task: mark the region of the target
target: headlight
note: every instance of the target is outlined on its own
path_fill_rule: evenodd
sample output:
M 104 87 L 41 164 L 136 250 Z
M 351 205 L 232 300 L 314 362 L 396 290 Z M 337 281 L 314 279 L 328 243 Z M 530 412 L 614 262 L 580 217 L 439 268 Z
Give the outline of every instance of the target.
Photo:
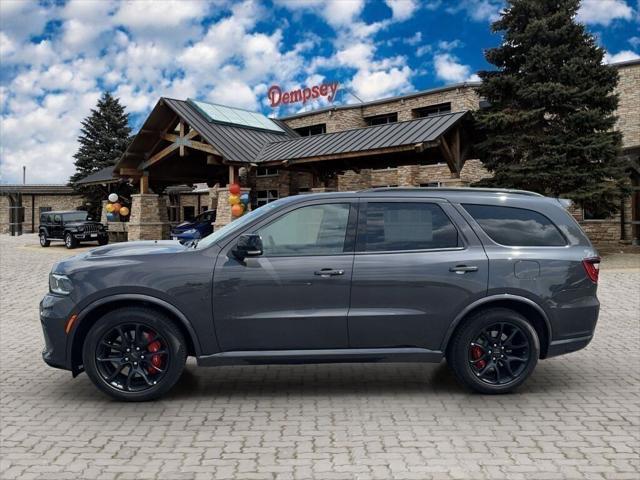
M 78 225 L 77 230 L 80 232 L 84 231 L 84 227 L 83 226 L 79 226 Z
M 50 292 L 63 295 L 68 295 L 72 292 L 73 288 L 71 281 L 67 276 L 53 273 L 50 273 L 49 282 Z

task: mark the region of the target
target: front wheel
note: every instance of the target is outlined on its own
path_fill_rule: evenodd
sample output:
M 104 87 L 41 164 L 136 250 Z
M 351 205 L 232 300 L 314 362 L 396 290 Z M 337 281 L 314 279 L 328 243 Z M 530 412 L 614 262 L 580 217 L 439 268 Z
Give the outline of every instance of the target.
M 39 235 L 39 240 L 41 247 L 49 247 L 50 245 L 50 241 L 47 237 L 45 232 L 43 230 Z
M 160 397 L 175 385 L 183 371 L 187 354 L 183 335 L 170 319 L 158 312 L 140 307 L 117 309 L 106 314 L 90 329 L 83 346 L 83 363 L 88 376 L 98 388 L 115 399 L 126 401 L 146 401 Z
M 98 244 L 101 246 L 107 245 L 109 241 L 108 235 L 103 237 L 99 237 L 98 240 Z
M 65 234 L 64 242 L 65 240 L 65 245 L 67 249 L 73 249 L 77 247 L 78 243 L 77 239 L 70 233 L 69 232 Z
M 523 383 L 531 374 L 536 366 L 540 351 L 539 339 L 535 330 L 525 317 L 514 311 L 503 308 L 493 308 L 481 312 L 469 318 L 457 333 L 448 352 L 447 360 L 459 381 L 468 388 L 477 392 L 488 394 L 494 394 L 511 392 Z

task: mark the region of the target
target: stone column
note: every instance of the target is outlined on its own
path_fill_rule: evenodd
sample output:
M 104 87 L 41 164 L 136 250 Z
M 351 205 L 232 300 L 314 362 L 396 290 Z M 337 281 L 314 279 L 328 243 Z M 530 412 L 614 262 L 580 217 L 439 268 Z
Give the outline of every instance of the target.
M 231 206 L 229 203 L 229 194 L 228 186 L 223 187 L 217 187 L 217 195 L 216 218 L 214 225 L 214 231 L 228 224 L 234 219 L 231 213 Z M 251 192 L 249 188 L 241 188 L 241 192 L 240 195 Z M 247 211 L 251 211 L 251 206 L 250 203 L 247 207 Z
M 128 238 L 130 241 L 135 240 L 155 240 L 168 239 L 170 226 L 168 220 L 166 201 L 164 198 L 156 194 L 135 194 L 131 196 L 132 203 L 131 205 L 130 220 L 128 226 Z
M 0 198 L 0 233 L 6 234 L 10 232 L 10 225 L 9 227 L 10 219 L 10 202 L 8 196 L 2 195 Z
M 413 187 L 419 185 L 418 176 L 419 178 L 419 165 L 401 165 L 403 166 L 398 166 L 397 170 L 398 186 L 403 187 Z

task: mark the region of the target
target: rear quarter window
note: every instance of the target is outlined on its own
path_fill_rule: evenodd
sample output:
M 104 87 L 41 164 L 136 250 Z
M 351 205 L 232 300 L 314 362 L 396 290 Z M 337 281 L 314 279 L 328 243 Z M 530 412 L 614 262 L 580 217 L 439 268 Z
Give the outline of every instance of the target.
M 470 204 L 462 204 L 463 208 L 469 213 L 491 239 L 497 243 L 508 246 L 565 246 L 567 242 L 555 224 L 549 218 L 533 210 L 512 207 Z

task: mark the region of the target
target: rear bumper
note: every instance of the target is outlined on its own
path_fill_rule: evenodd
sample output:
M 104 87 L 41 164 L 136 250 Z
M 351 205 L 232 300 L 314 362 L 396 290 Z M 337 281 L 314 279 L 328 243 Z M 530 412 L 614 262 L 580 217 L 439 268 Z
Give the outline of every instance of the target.
M 548 348 L 546 358 L 557 356 L 577 351 L 584 348 L 589 344 L 593 337 L 593 335 L 592 335 L 553 341 L 550 343 Z
M 73 302 L 69 297 L 47 294 L 40 303 L 40 318 L 45 344 L 42 354 L 43 360 L 49 365 L 53 367 L 67 370 L 71 369 L 66 353 L 67 349 L 67 336 L 65 332 L 65 325 L 73 309 Z

